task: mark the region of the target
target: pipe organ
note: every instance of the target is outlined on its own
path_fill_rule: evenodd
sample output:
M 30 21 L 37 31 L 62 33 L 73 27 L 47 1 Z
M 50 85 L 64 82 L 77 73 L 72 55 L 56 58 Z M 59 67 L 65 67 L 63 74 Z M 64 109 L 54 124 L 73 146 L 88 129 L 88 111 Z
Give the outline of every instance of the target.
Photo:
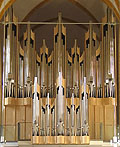
M 108 10 L 107 16 L 103 19 L 104 25 L 102 25 L 102 40 L 98 42 L 94 28 L 90 23 L 88 30 L 85 34 L 85 48 L 81 51 L 76 39 L 73 47 L 68 51 L 66 48 L 66 28 L 62 23 L 62 16 L 60 12 L 58 15 L 58 22 L 54 29 L 54 48 L 51 53 L 47 47 L 45 39 L 43 39 L 43 43 L 39 55 L 35 49 L 35 35 L 32 31 L 29 23 L 28 23 L 26 32 L 24 33 L 23 42 L 23 49 L 18 41 L 18 32 L 16 22 L 15 24 L 16 18 L 13 14 L 13 12 L 10 8 L 6 16 L 6 21 L 12 21 L 13 23 L 5 25 L 5 48 L 4 81 L 4 101 L 5 111 L 4 115 L 5 133 L 5 138 L 7 141 L 11 140 L 7 134 L 11 129 L 6 125 L 13 125 L 12 132 L 13 141 L 17 139 L 18 129 L 17 124 L 22 122 L 23 124 L 20 129 L 22 140 L 26 139 L 30 137 L 32 141 L 32 144 L 89 144 L 90 139 L 102 139 L 106 141 L 112 139 L 113 136 L 116 137 L 116 118 L 117 92 L 116 77 L 117 79 L 116 70 L 116 26 L 107 23 L 115 21 L 114 17 L 110 15 L 111 11 Z M 8 117 L 12 112 L 12 118 Z M 32 125 L 27 125 L 28 121 Z M 108 114 L 110 114 L 110 118 L 108 118 Z

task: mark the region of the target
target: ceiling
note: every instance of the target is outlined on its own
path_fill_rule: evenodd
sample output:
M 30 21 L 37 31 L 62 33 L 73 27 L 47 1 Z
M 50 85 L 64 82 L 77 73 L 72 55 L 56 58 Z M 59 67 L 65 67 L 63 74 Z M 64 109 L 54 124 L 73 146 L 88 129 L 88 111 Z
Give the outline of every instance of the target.
M 23 21 L 42 22 L 57 22 L 57 20 L 58 12 L 62 12 L 63 22 L 80 22 L 85 23 L 91 21 L 95 23 L 100 22 L 101 22 L 102 17 L 104 17 L 106 12 L 107 6 L 101 1 L 103 0 L 16 0 L 16 1 L 13 5 L 14 12 L 17 17 L 18 17 L 19 21 Z M 54 32 L 53 34 L 54 25 L 32 25 L 31 27 L 35 33 L 36 37 L 36 49 L 39 53 L 39 49 L 42 45 L 42 39 L 46 40 L 47 47 L 48 47 L 50 52 L 53 48 L 54 41 L 53 43 Z M 67 33 L 67 49 L 69 49 L 74 46 L 74 40 L 77 39 L 78 41 L 78 45 L 83 51 L 84 47 L 84 43 L 85 33 L 88 29 L 88 25 L 82 24 L 84 25 L 66 25 Z M 26 25 L 20 25 L 19 38 L 21 39 L 26 29 Z M 100 26 L 98 25 L 94 25 L 94 29 L 97 34 L 97 37 L 100 41 Z

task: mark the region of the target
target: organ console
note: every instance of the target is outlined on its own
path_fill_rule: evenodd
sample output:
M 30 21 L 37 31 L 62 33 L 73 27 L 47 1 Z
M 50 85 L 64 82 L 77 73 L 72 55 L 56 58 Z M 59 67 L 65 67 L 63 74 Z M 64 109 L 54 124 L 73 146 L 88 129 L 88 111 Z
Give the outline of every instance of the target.
M 16 23 L 16 18 L 13 13 L 12 9 L 9 9 L 5 19 L 12 22 L 12 24 L 6 23 L 5 28 L 5 49 L 4 80 L 4 101 L 5 111 L 4 115 L 5 133 L 5 139 L 8 141 L 12 139 L 6 134 L 9 133 L 11 128 L 7 128 L 7 125 L 14 125 L 14 129 L 12 131 L 13 141 L 17 141 L 17 123 L 24 122 L 21 129 L 21 135 L 24 140 L 29 136 L 33 144 L 89 144 L 91 139 L 97 139 L 110 140 L 113 136 L 116 137 L 116 104 L 117 106 L 116 77 L 116 26 L 112 24 L 108 24 L 108 22 L 115 22 L 115 20 L 109 9 L 107 15 L 103 20 L 104 24 L 102 26 L 102 40 L 98 42 L 94 28 L 92 24 L 89 25 L 88 32 L 85 33 L 85 43 L 84 50 L 80 49 L 76 39 L 73 47 L 68 52 L 66 41 L 66 28 L 62 23 L 62 14 L 58 13 L 58 20 L 57 24 L 54 28 L 54 48 L 51 53 L 47 47 L 45 39 L 43 39 L 43 43 L 39 54 L 35 48 L 35 34 L 31 29 L 30 23 L 28 23 L 26 32 L 24 33 L 23 42 L 23 49 L 18 41 L 18 27 Z M 31 126 L 27 126 L 27 122 L 31 122 Z M 12 117 L 8 117 L 12 113 Z M 107 116 L 110 115 L 110 118 Z

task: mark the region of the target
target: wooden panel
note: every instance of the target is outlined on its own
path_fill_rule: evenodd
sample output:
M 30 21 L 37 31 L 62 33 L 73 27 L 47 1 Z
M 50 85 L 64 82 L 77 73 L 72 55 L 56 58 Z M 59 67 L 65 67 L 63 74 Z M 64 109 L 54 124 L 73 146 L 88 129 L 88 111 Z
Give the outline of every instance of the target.
M 20 121 L 20 139 L 24 139 L 25 137 L 25 106 L 16 106 L 16 138 L 18 138 L 18 124 Z
M 50 137 L 51 139 L 51 144 L 55 144 L 56 142 L 56 136 L 52 136 Z
M 109 97 L 109 105 L 113 105 L 117 106 L 117 103 L 116 98 Z
M 6 106 L 6 117 L 5 115 L 6 119 L 6 125 L 15 125 L 15 107 L 14 106 L 10 107 L 11 106 Z
M 24 105 L 31 105 L 32 101 L 32 98 L 28 97 L 26 98 L 24 98 Z
M 91 105 L 89 105 L 89 127 L 90 139 L 94 139 L 94 135 L 95 137 L 94 133 L 95 135 L 95 115 L 94 117 L 95 111 L 95 106 Z
M 35 144 L 39 144 L 40 143 L 40 139 L 39 136 L 33 136 L 32 139 L 32 143 Z
M 57 144 L 64 144 L 64 136 L 57 136 Z
M 15 141 L 15 126 L 6 126 L 5 131 L 5 140 L 8 141 Z
M 103 124 L 103 106 L 95 106 L 95 122 L 98 123 L 102 122 Z
M 98 105 L 102 106 L 103 104 L 103 98 L 97 98 L 97 105 Z
M 113 130 L 113 126 L 105 126 L 105 133 L 104 140 L 107 141 L 111 141 L 109 140 L 113 139 L 114 131 Z
M 80 136 L 76 136 L 76 144 L 81 144 L 81 140 Z
M 104 133 L 103 135 L 104 132 L 104 127 L 103 123 L 99 122 L 101 123 L 95 123 L 95 139 L 100 140 L 104 139 L 103 138 Z
M 89 101 L 89 105 L 96 105 L 97 103 L 97 102 L 96 98 L 91 97 L 87 100 Z
M 40 144 L 45 144 L 45 136 L 39 136 L 39 140 Z
M 25 122 L 25 106 L 17 106 L 16 109 L 16 124 L 18 124 L 18 122 Z
M 12 105 L 11 106 L 13 105 L 14 107 L 15 103 L 15 98 L 7 97 L 9 98 L 5 98 L 4 101 L 4 105 L 10 105 L 8 106 Z
M 95 104 L 94 99 L 89 99 L 89 126 L 90 138 L 93 139 L 102 139 L 106 141 L 110 141 L 110 138 L 111 140 L 113 136 L 114 122 L 114 105 L 112 104 L 115 104 L 115 100 L 112 98 L 104 98 L 100 99 L 98 98 L 97 97 L 96 102 Z
M 95 106 L 95 123 L 99 123 L 100 121 L 100 116 L 99 118 L 100 111 L 100 107 L 99 106 Z
M 14 106 L 10 107 L 11 106 L 6 106 L 5 109 L 5 140 L 8 141 L 15 141 L 15 107 Z
M 32 125 L 32 111 L 31 106 L 26 106 L 26 132 L 25 130 L 26 135 L 26 139 L 30 139 L 31 135 Z
M 100 139 L 100 123 L 95 123 L 95 139 Z
M 15 98 L 16 104 L 17 105 L 24 105 L 24 98 Z
M 65 144 L 70 144 L 71 142 L 71 140 L 70 136 L 65 136 Z
M 95 106 L 95 139 L 102 139 L 103 137 L 103 131 L 104 127 L 103 122 L 103 106 L 101 105 L 102 106 L 99 105 L 97 106 Z
M 45 139 L 46 144 L 50 144 L 51 142 L 51 137 L 50 136 L 46 136 Z
M 103 105 L 109 105 L 109 98 L 104 98 L 102 99 L 103 101 Z
M 112 106 L 105 106 L 105 125 L 113 125 L 114 121 L 114 107 Z
M 81 144 L 85 144 L 83 145 L 88 144 L 90 143 L 90 137 L 88 136 L 81 136 Z
M 76 137 L 75 136 L 71 136 L 71 144 L 75 144 L 76 142 Z

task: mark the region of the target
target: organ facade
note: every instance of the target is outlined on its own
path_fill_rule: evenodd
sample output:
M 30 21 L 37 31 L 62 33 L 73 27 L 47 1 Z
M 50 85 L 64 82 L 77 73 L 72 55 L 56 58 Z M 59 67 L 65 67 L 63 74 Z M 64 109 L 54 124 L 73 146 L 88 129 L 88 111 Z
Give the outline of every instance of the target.
M 107 14 L 103 19 L 104 25 L 101 26 L 102 40 L 98 42 L 96 33 L 92 24 L 90 24 L 88 30 L 85 34 L 84 49 L 81 49 L 75 38 L 73 47 L 68 52 L 66 41 L 67 37 L 66 33 L 67 29 L 63 24 L 61 12 L 58 15 L 58 20 L 57 24 L 54 28 L 54 48 L 51 52 L 45 40 L 43 38 L 43 44 L 38 53 L 35 48 L 35 34 L 31 29 L 30 23 L 28 23 L 26 32 L 24 34 L 22 47 L 18 40 L 18 26 L 16 22 L 16 18 L 13 13 L 12 9 L 9 9 L 5 18 L 6 22 L 10 21 L 14 23 L 5 25 L 5 42 L 4 59 L 5 61 L 3 66 L 4 72 L 3 82 L 4 90 L 4 136 L 6 141 L 16 141 L 19 139 L 30 139 L 33 144 L 89 144 L 90 139 L 102 139 L 106 141 L 116 137 L 116 116 L 117 94 L 117 73 L 116 68 L 117 64 L 116 57 L 116 26 L 108 23 L 110 22 L 114 23 L 115 20 L 109 9 Z M 11 137 L 8 135 L 12 130 Z M 10 117 L 11 112 L 12 116 Z

